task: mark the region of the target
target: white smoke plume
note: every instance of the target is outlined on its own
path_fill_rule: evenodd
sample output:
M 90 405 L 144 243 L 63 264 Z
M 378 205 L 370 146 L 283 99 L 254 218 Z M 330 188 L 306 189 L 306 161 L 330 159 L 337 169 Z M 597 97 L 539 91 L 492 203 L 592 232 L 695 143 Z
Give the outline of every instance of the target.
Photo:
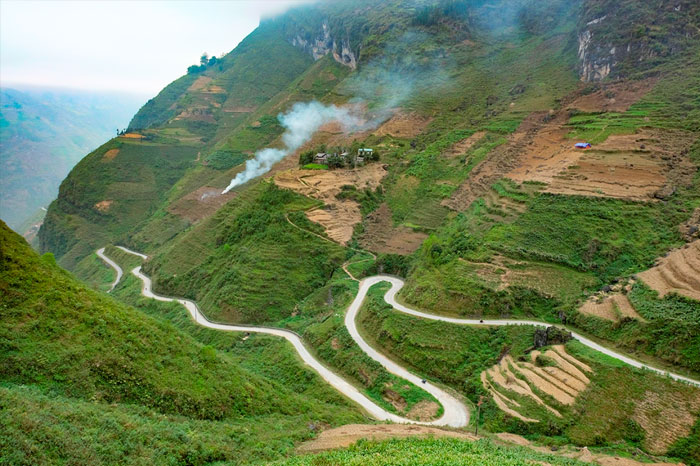
M 285 130 L 282 136 L 284 147 L 280 149 L 272 148 L 263 149 L 257 152 L 254 158 L 247 161 L 244 170 L 235 176 L 222 194 L 248 181 L 269 171 L 273 165 L 306 143 L 321 126 L 329 122 L 338 121 L 345 131 L 353 131 L 365 129 L 377 125 L 375 121 L 367 122 L 349 108 L 332 105 L 327 106 L 317 101 L 306 103 L 296 103 L 288 113 L 278 115 L 278 119 Z

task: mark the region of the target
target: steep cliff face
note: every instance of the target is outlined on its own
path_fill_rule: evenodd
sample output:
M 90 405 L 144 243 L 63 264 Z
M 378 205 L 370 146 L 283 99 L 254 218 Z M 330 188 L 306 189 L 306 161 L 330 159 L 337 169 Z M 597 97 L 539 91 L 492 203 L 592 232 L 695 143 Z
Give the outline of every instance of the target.
M 292 45 L 301 49 L 306 53 L 312 56 L 314 60 L 318 60 L 330 53 L 336 61 L 353 69 L 357 67 L 357 57 L 351 48 L 349 38 L 334 38 L 328 24 L 325 20 L 316 34 L 306 34 L 300 31 L 290 38 L 288 40 Z
M 674 55 L 682 53 L 698 43 L 700 36 L 700 5 L 696 1 L 678 0 L 673 2 L 654 0 L 647 2 L 608 0 L 589 0 L 585 3 L 578 30 L 578 47 L 579 71 L 581 80 L 586 82 L 599 81 L 608 77 L 621 77 L 650 69 Z

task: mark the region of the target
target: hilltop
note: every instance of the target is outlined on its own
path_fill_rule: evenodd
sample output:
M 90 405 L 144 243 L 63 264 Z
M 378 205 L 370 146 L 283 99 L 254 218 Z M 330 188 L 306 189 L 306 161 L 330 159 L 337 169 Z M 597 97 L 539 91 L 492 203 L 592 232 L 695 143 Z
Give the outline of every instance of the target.
M 421 388 L 401 383 L 358 348 L 343 325 L 343 313 L 358 290 L 354 279 L 385 272 L 406 278 L 398 300 L 427 313 L 463 318 L 539 320 L 567 328 L 654 366 L 697 378 L 700 373 L 700 283 L 694 278 L 700 271 L 700 9 L 695 2 L 585 0 L 575 1 L 364 1 L 306 5 L 265 21 L 233 51 L 191 67 L 138 111 L 126 132 L 86 156 L 65 179 L 39 233 L 40 249 L 54 253 L 58 263 L 99 289 L 109 282 L 94 250 L 119 243 L 150 255 L 143 267 L 160 293 L 196 300 L 209 319 L 228 323 L 263 324 L 297 331 L 320 359 L 389 410 L 404 415 L 436 416 L 439 409 Z M 631 455 L 640 452 L 698 462 L 699 390 L 618 364 L 571 342 L 543 339 L 531 326 L 487 328 L 431 323 L 392 312 L 371 296 L 357 322 L 372 345 L 421 376 L 444 384 L 472 404 L 484 400 L 479 425 L 490 433 L 510 432 L 552 447 L 571 444 Z M 116 288 L 116 298 L 140 308 L 144 304 L 133 281 Z M 394 444 L 372 445 L 347 453 L 348 460 L 358 451 L 393 453 Z M 372 148 L 373 156 L 356 165 L 359 148 Z M 107 251 L 124 264 L 133 262 L 109 246 Z

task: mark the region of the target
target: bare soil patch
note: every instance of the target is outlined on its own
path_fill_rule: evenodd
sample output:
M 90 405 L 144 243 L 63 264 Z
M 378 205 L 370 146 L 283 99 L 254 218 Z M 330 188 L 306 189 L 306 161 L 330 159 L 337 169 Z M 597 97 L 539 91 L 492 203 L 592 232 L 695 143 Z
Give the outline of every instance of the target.
M 638 274 L 638 277 L 650 287 L 658 292 L 661 298 L 670 292 L 674 292 L 693 299 L 700 300 L 700 240 L 696 240 L 675 250 L 659 260 L 656 266 Z
M 345 244 L 351 239 L 354 225 L 362 220 L 359 204 L 353 200 L 347 199 L 336 199 L 344 185 L 351 185 L 360 190 L 369 189 L 374 190 L 378 187 L 386 173 L 384 166 L 376 163 L 367 165 L 354 169 L 320 170 L 307 170 L 295 169 L 279 172 L 274 176 L 274 181 L 278 186 L 293 190 L 303 195 L 320 200 L 325 204 L 324 208 L 307 212 L 307 218 L 323 226 L 328 236 L 338 243 Z
M 467 440 L 476 440 L 475 436 L 462 432 L 446 430 L 435 427 L 399 424 L 385 424 L 375 425 L 351 424 L 324 431 L 315 439 L 302 443 L 296 450 L 301 453 L 317 452 L 330 449 L 347 447 L 361 439 L 382 440 L 393 438 L 420 437 L 446 437 Z
M 523 421 L 524 422 L 529 422 L 536 423 L 540 420 L 526 417 L 519 413 L 515 408 L 519 408 L 522 406 L 515 401 L 507 397 L 498 391 L 489 381 L 485 371 L 482 372 L 480 377 L 483 385 L 489 392 L 492 396 L 494 402 L 503 412 Z
M 564 345 L 556 345 L 551 347 L 563 358 L 574 365 L 576 367 L 582 370 L 591 373 L 594 371 L 588 365 L 568 354 L 565 349 Z
M 193 106 L 184 110 L 173 119 L 176 120 L 183 120 L 202 121 L 211 123 L 215 123 L 215 118 L 214 118 L 212 110 L 210 106 L 200 105 L 193 105 Z
M 695 169 L 685 155 L 694 138 L 692 134 L 675 131 L 645 129 L 635 134 L 609 136 L 605 142 L 583 151 L 573 147 L 574 141 L 566 137 L 567 129 L 557 123 L 544 126 L 521 152 L 517 166 L 505 175 L 515 181 L 540 181 L 548 184 L 547 192 L 562 194 L 609 197 L 642 201 L 669 196 L 678 185 L 688 185 Z
M 522 397 L 529 398 L 559 417 L 562 416 L 556 408 L 535 393 L 535 389 L 550 396 L 562 405 L 572 405 L 579 394 L 585 390 L 590 381 L 582 372 L 580 368 L 574 365 L 570 361 L 573 357 L 567 354 L 566 360 L 560 354 L 566 351 L 560 346 L 557 353 L 549 348 L 543 355 L 552 361 L 555 365 L 542 367 L 526 361 L 516 361 L 509 355 L 505 356 L 498 364 L 481 373 L 482 384 L 492 395 L 497 406 L 505 412 L 526 422 L 539 422 L 540 419 L 527 418 L 519 410 L 520 404 L 507 397 L 508 392 Z M 531 361 L 535 362 L 542 353 L 534 350 L 530 355 Z
M 204 89 L 212 82 L 212 78 L 207 76 L 200 76 L 194 81 L 188 89 L 188 91 L 201 91 Z
M 439 410 L 440 406 L 437 402 L 433 401 L 424 400 L 415 404 L 405 415 L 410 419 L 415 419 L 421 421 L 429 421 L 435 419 Z
M 523 446 L 528 446 L 532 443 L 525 438 L 519 435 L 510 433 L 504 433 L 497 433 L 496 436 L 500 439 L 507 442 L 518 445 Z
M 418 249 L 427 236 L 426 234 L 401 225 L 394 226 L 391 211 L 387 204 L 383 203 L 378 209 L 368 215 L 365 221 L 365 230 L 359 241 L 362 247 L 375 252 L 407 255 Z
M 622 81 L 601 85 L 599 89 L 589 94 L 580 96 L 568 105 L 568 108 L 578 110 L 589 113 L 609 111 L 614 112 L 624 112 L 633 104 L 653 89 L 658 80 L 657 78 L 649 78 L 641 81 Z
M 134 132 L 130 133 L 127 133 L 119 136 L 119 137 L 127 139 L 139 139 L 139 140 L 144 138 L 144 136 L 138 133 L 132 133 Z
M 473 146 L 485 136 L 486 132 L 484 131 L 479 131 L 464 139 L 456 143 L 442 155 L 452 158 L 464 154 Z
M 222 189 L 208 186 L 203 186 L 179 199 L 168 207 L 168 212 L 186 219 L 190 222 L 194 223 L 206 218 L 213 214 L 228 201 L 234 198 L 237 194 L 233 192 L 221 194 Z
M 653 454 L 664 454 L 670 445 L 678 439 L 688 435 L 696 419 L 695 413 L 700 409 L 700 391 L 693 388 L 687 387 L 688 394 L 685 395 L 677 391 L 666 393 L 662 396 L 658 392 L 648 391 L 641 402 L 637 404 L 633 418 L 647 433 L 644 443 L 646 448 Z
M 607 455 L 590 452 L 586 447 L 581 448 L 569 447 L 553 451 L 549 448 L 534 444 L 527 439 L 519 435 L 508 433 L 497 433 L 496 436 L 499 440 L 515 445 L 524 446 L 541 453 L 552 454 L 591 463 L 596 463 L 602 466 L 682 466 L 682 463 L 657 463 L 642 462 L 627 458 Z
M 420 134 L 433 119 L 414 112 L 407 113 L 405 112 L 398 112 L 387 121 L 378 127 L 373 133 L 378 136 L 390 135 L 399 138 L 413 138 Z
M 638 314 L 629 301 L 626 295 L 619 293 L 615 293 L 602 297 L 594 296 L 590 298 L 579 308 L 579 312 L 616 322 L 621 320 L 621 318 L 628 317 L 644 321 L 644 319 Z
M 103 155 L 102 160 L 104 162 L 113 160 L 119 153 L 120 149 L 116 148 L 108 150 L 108 151 Z
M 233 105 L 229 106 L 224 106 L 221 111 L 232 113 L 251 113 L 255 111 L 257 107 L 251 106 L 236 105 Z
M 678 185 L 688 185 L 696 170 L 686 155 L 696 136 L 687 132 L 655 129 L 645 129 L 636 134 L 609 136 L 605 142 L 585 151 L 574 148 L 575 141 L 567 137 L 568 109 L 557 112 L 535 112 L 525 118 L 517 130 L 508 137 L 507 143 L 494 149 L 487 158 L 475 167 L 468 178 L 443 205 L 458 211 L 466 210 L 473 201 L 487 193 L 494 182 L 505 176 L 517 182 L 537 181 L 549 184 L 547 191 L 559 194 L 572 194 L 590 196 L 603 196 L 634 200 L 662 199 L 671 195 Z M 608 110 L 625 109 L 654 86 L 653 82 L 648 80 L 641 83 L 617 83 L 614 91 L 609 90 L 574 99 L 568 107 L 599 111 L 604 107 Z M 598 102 L 600 96 L 605 97 L 606 103 Z
M 97 210 L 103 213 L 106 213 L 110 208 L 114 201 L 112 200 L 104 200 L 95 204 L 94 207 Z
M 508 142 L 494 149 L 487 158 L 473 168 L 468 179 L 455 191 L 450 199 L 446 199 L 442 204 L 456 211 L 462 211 L 467 209 L 473 201 L 487 193 L 495 182 L 517 167 L 523 151 L 528 148 L 543 127 L 550 127 L 555 128 L 555 124 L 563 125 L 566 121 L 564 114 L 550 121 L 551 115 L 547 112 L 534 112 L 524 119 L 516 131 L 508 137 Z M 556 138 L 563 137 L 564 130 L 558 129 L 562 134 Z M 544 122 L 548 119 L 549 123 Z

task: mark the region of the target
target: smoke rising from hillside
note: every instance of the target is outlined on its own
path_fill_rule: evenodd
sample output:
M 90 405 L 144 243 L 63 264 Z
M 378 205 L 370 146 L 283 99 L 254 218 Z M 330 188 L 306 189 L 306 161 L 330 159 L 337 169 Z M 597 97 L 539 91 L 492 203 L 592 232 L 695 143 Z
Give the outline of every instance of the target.
M 254 158 L 247 161 L 244 170 L 235 176 L 222 194 L 248 181 L 269 171 L 273 165 L 295 151 L 308 141 L 321 126 L 329 122 L 338 121 L 345 131 L 354 131 L 371 128 L 376 122 L 367 122 L 349 108 L 340 107 L 333 105 L 325 105 L 317 101 L 306 103 L 296 103 L 288 113 L 278 115 L 279 123 L 286 129 L 282 136 L 283 148 L 266 148 L 257 152 Z
M 223 193 L 269 171 L 273 165 L 298 149 L 309 140 L 320 127 L 329 122 L 338 121 L 346 132 L 374 129 L 393 115 L 398 108 L 417 95 L 431 95 L 446 89 L 450 84 L 448 71 L 452 64 L 443 59 L 416 60 L 412 53 L 427 39 L 425 34 L 420 32 L 407 32 L 390 45 L 385 46 L 383 56 L 363 66 L 362 70 L 348 79 L 338 91 L 349 97 L 350 106 L 325 105 L 317 101 L 306 103 L 296 103 L 289 112 L 277 116 L 285 131 L 282 137 L 283 148 L 268 148 L 258 151 L 253 159 L 247 160 L 244 171 L 237 174 Z

